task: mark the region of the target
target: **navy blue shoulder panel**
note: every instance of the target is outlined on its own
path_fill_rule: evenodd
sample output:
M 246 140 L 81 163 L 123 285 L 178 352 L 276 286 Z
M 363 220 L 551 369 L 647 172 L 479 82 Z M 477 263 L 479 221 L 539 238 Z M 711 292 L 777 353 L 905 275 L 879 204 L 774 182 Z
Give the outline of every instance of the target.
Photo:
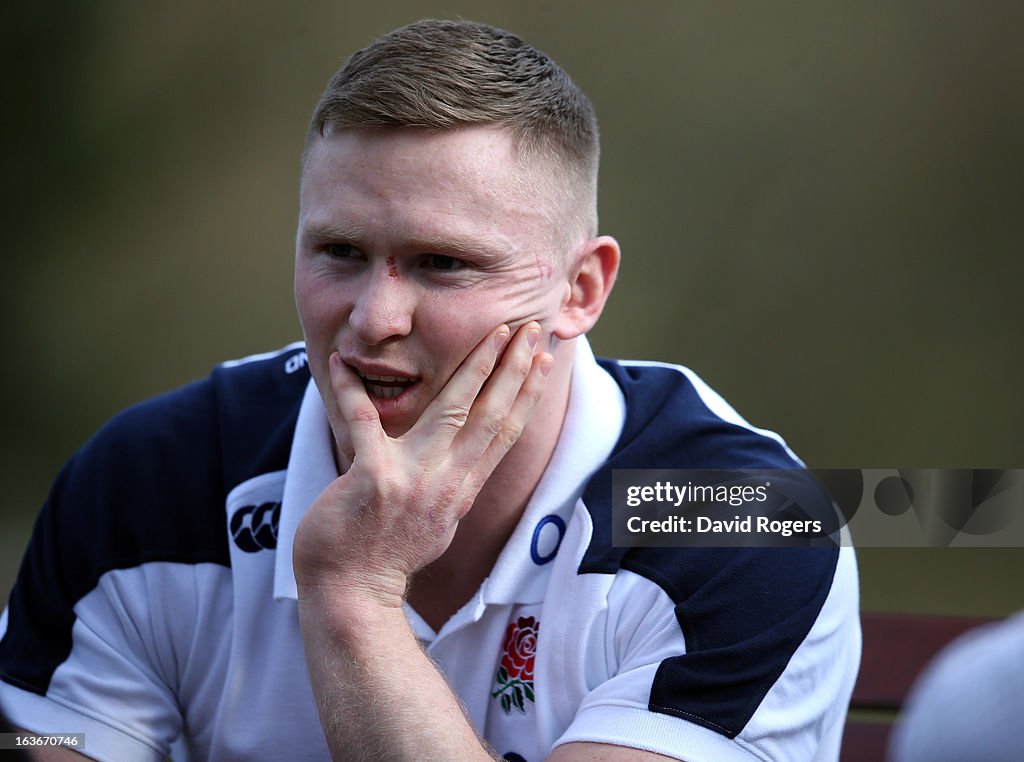
M 215 369 L 212 378 L 219 413 L 220 439 L 227 444 L 223 449 L 224 496 L 237 485 L 257 475 L 286 469 L 301 400 L 310 379 L 305 349 L 297 345 L 288 351 L 260 360 Z
M 620 566 L 622 556 L 628 549 L 612 547 L 611 515 L 612 469 L 789 469 L 802 467 L 778 440 L 721 418 L 708 407 L 687 375 L 675 367 L 658 365 L 631 365 L 600 359 L 599 364 L 618 382 L 626 401 L 626 414 L 622 433 L 606 465 L 594 475 L 585 490 L 583 498 L 591 513 L 594 524 L 594 535 L 579 571 L 615 573 Z
M 686 374 L 665 366 L 627 365 L 601 360 L 601 365 L 620 385 L 626 400 L 626 418 L 622 434 L 607 463 L 589 482 L 582 497 L 593 521 L 594 533 L 578 572 L 613 574 L 622 569 L 642 575 L 659 585 L 672 600 L 687 647 L 687 654 L 662 661 L 653 684 L 649 704 L 651 711 L 683 717 L 732 738 L 740 733 L 812 627 L 830 591 L 838 559 L 838 548 L 613 548 L 611 541 L 612 469 L 786 469 L 802 467 L 778 440 L 721 418 L 708 407 Z
M 226 494 L 237 483 L 256 474 L 285 468 L 299 404 L 309 376 L 304 364 L 291 374 L 285 371 L 285 361 L 302 350 L 298 349 L 264 360 L 219 368 L 208 378 L 132 407 L 113 418 L 62 469 L 38 517 L 9 602 L 7 630 L 0 644 L 0 674 L 5 680 L 43 695 L 54 670 L 69 656 L 75 604 L 94 587 L 105 572 L 157 561 L 230 565 L 224 505 Z

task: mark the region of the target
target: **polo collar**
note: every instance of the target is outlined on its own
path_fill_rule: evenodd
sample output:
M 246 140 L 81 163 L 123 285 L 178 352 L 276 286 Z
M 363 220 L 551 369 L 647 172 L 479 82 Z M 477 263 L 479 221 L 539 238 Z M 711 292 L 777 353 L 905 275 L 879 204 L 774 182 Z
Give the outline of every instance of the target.
M 274 599 L 297 599 L 297 590 L 292 561 L 294 539 L 297 528 L 306 511 L 320 494 L 338 475 L 333 453 L 333 435 L 319 391 L 311 377 L 306 388 L 299 411 L 286 473 L 279 526 L 274 575 Z

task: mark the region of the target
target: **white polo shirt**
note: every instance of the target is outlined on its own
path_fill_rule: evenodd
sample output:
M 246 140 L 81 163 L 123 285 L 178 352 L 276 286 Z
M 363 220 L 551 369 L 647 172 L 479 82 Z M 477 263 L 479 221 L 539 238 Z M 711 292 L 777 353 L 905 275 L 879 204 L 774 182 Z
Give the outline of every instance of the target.
M 856 573 L 851 549 L 623 549 L 610 546 L 611 468 L 788 468 L 799 464 L 775 435 L 753 429 L 688 370 L 659 364 L 596 363 L 584 340 L 579 342 L 567 416 L 551 462 L 514 532 L 479 591 L 436 633 L 408 607 L 410 626 L 464 704 L 480 735 L 509 760 L 542 760 L 559 744 L 577 740 L 621 744 L 688 760 L 834 760 L 859 657 Z M 291 556 L 295 528 L 312 501 L 336 475 L 327 418 L 298 345 L 278 353 L 226 364 L 205 381 L 132 409 L 109 424 L 62 472 L 41 517 L 0 629 L 0 703 L 13 724 L 35 731 L 85 732 L 87 754 L 104 760 L 163 759 L 177 736 L 190 759 L 329 758 L 305 669 Z

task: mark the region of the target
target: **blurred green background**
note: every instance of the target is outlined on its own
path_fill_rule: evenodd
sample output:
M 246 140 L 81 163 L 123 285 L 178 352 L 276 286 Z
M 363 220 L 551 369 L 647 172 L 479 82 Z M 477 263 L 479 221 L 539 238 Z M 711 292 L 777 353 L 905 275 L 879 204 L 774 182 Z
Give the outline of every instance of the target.
M 13 4 L 2 11 L 5 160 L 2 194 L 7 371 L 3 374 L 3 465 L 8 494 L 0 511 L 0 589 L 9 588 L 33 517 L 59 467 L 102 422 L 126 405 L 203 375 L 220 360 L 275 348 L 300 337 L 290 285 L 299 153 L 308 115 L 325 82 L 347 55 L 390 28 L 427 16 L 474 18 L 512 29 L 559 61 L 593 99 L 602 127 L 601 227 L 625 249 L 619 285 L 593 341 L 600 354 L 681 362 L 694 368 L 754 423 L 781 431 L 810 465 L 824 467 L 1024 467 L 1020 401 L 1024 203 L 1024 5 L 1017 2 L 696 3 L 697 2 L 387 2 L 85 3 Z M 862 550 L 864 606 L 871 609 L 999 614 L 1021 607 L 1024 550 Z

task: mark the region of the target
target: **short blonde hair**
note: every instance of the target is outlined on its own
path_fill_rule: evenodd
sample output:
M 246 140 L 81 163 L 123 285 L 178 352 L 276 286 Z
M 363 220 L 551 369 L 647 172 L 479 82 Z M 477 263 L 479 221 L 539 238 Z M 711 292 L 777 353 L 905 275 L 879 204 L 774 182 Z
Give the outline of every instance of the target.
M 600 135 L 591 102 L 556 62 L 509 32 L 480 23 L 465 21 L 424 20 L 396 29 L 351 56 L 330 81 L 316 106 L 306 137 L 303 166 L 312 141 L 333 131 L 378 127 L 446 130 L 471 125 L 499 125 L 511 133 L 519 158 L 535 167 L 554 161 L 554 171 L 548 169 L 549 180 L 569 179 L 562 191 L 589 234 L 596 234 L 596 193 Z

